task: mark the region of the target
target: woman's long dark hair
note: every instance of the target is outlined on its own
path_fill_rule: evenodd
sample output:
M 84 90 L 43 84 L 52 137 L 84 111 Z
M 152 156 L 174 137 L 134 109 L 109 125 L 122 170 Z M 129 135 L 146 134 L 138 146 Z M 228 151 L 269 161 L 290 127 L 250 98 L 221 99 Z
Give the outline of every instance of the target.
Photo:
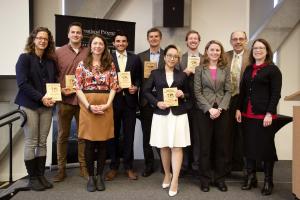
M 35 46 L 34 41 L 36 37 L 39 32 L 46 32 L 48 35 L 48 44 L 45 50 L 44 49 L 43 57 L 45 58 L 52 59 L 54 58 L 55 46 L 53 37 L 49 29 L 45 27 L 37 27 L 31 32 L 27 40 L 27 42 L 25 46 L 25 51 L 26 53 L 35 54 Z
M 216 45 L 220 46 L 221 52 L 220 58 L 219 59 L 217 63 L 217 67 L 226 67 L 227 65 L 227 61 L 224 54 L 225 52 L 223 46 L 220 41 L 214 40 L 210 40 L 212 41 L 209 41 L 205 47 L 205 52 L 203 58 L 204 58 L 203 61 L 202 65 L 207 66 L 209 63 L 209 59 L 207 53 L 207 51 L 212 44 L 216 44 Z
M 251 51 L 249 57 L 249 61 L 251 65 L 255 64 L 256 62 L 255 58 L 253 56 L 253 47 L 256 42 L 260 42 L 263 43 L 266 48 L 266 57 L 264 63 L 269 64 L 274 64 L 273 61 L 273 53 L 270 45 L 265 39 L 259 38 L 255 40 L 254 40 L 253 44 L 252 42 Z
M 106 39 L 101 35 L 95 34 L 90 37 L 88 45 L 88 52 L 87 56 L 84 60 L 84 66 L 88 67 L 91 71 L 91 69 L 93 62 L 93 58 L 91 50 L 91 45 L 94 39 L 98 37 L 99 38 L 103 41 L 104 45 L 104 50 L 101 56 L 101 61 L 100 59 L 101 65 L 97 70 L 101 72 L 103 72 L 109 70 L 111 67 L 112 62 L 112 58 L 110 53 L 108 49 L 108 45 Z

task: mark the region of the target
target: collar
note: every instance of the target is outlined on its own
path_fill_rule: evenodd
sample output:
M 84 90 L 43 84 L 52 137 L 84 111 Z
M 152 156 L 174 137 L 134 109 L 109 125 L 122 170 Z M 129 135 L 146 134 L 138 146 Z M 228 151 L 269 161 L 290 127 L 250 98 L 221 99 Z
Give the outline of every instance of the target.
M 160 54 L 160 48 L 158 51 L 154 52 L 149 49 L 151 55 L 152 54 L 153 55 Z
M 118 59 L 121 54 L 120 52 L 116 51 L 116 55 Z M 122 55 L 126 57 L 127 57 L 127 51 L 125 50 Z
M 268 65 L 265 63 L 259 65 L 253 64 L 253 69 L 259 69 L 264 67 Z
M 245 50 L 244 50 L 238 54 L 234 51 L 233 52 L 233 57 L 238 56 L 238 57 L 242 57 L 243 53 L 244 55 Z

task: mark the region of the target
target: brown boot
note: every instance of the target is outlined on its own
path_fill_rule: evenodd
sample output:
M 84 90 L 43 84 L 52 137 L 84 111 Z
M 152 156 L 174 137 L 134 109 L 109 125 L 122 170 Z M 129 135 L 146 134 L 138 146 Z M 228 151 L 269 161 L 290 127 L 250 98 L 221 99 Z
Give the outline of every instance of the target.
M 66 177 L 67 176 L 65 170 L 65 168 L 60 168 L 59 167 L 58 172 L 54 177 L 53 180 L 55 182 L 59 182 L 63 181 Z
M 132 170 L 128 170 L 127 169 L 126 174 L 129 180 L 137 180 L 138 178 L 137 174 Z
M 111 169 L 110 171 L 106 173 L 105 177 L 105 181 L 112 181 L 117 175 L 117 170 L 115 170 Z
M 89 177 L 87 170 L 88 169 L 84 166 L 80 166 L 80 176 L 84 178 L 88 179 Z

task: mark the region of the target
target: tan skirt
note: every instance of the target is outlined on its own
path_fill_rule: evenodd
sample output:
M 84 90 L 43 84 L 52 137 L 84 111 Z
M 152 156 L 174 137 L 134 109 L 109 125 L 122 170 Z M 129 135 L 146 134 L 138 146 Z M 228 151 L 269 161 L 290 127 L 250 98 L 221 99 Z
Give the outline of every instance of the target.
M 78 137 L 82 139 L 86 139 L 92 141 L 105 141 L 114 137 L 114 130 L 113 111 L 112 104 L 106 111 L 105 109 L 104 114 L 94 114 L 87 109 L 85 107 L 82 103 L 79 103 L 80 106 L 79 125 Z M 85 93 L 85 95 L 88 101 L 91 105 L 95 105 L 106 104 L 109 96 L 109 93 Z

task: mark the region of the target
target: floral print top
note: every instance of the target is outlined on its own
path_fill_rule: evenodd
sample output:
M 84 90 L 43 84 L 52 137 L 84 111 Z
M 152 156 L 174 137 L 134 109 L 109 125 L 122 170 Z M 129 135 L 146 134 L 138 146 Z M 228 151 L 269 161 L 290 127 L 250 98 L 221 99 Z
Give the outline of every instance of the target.
M 112 63 L 110 69 L 106 71 L 102 72 L 98 71 L 96 67 L 97 66 L 92 66 L 91 71 L 90 71 L 88 67 L 84 66 L 84 63 L 81 61 L 77 67 L 76 70 L 75 75 L 75 79 L 76 89 L 79 90 L 113 90 L 111 89 L 116 90 L 118 87 L 116 68 L 114 64 Z

